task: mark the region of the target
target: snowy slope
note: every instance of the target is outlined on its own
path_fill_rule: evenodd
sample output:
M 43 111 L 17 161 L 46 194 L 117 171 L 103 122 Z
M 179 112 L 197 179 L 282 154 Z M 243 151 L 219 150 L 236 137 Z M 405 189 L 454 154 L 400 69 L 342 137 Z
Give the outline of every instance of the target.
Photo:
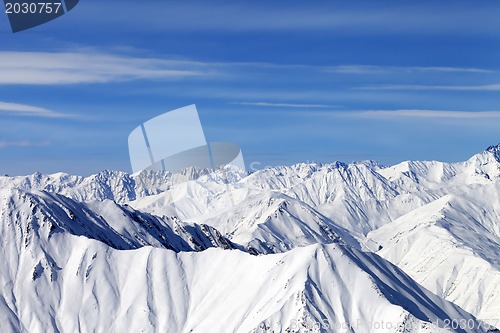
M 434 161 L 407 161 L 391 167 L 381 169 L 377 171 L 387 179 L 398 184 L 401 187 L 409 189 L 432 189 L 455 186 L 475 184 L 486 184 L 500 181 L 500 145 L 488 147 L 485 151 L 475 155 L 466 161 L 457 163 L 446 163 Z
M 105 200 L 107 199 L 119 202 L 124 202 L 164 192 L 172 186 L 205 176 L 211 173 L 217 174 L 226 174 L 224 170 L 210 170 L 206 169 L 198 170 L 193 168 L 189 168 L 177 173 L 145 171 L 135 174 L 128 174 L 124 172 L 106 170 L 94 175 L 87 177 L 76 176 L 63 173 L 57 173 L 49 175 L 44 175 L 37 172 L 32 175 L 11 177 L 7 176 L 0 176 L 0 188 L 6 188 L 13 187 L 23 189 L 28 191 L 37 190 L 52 192 L 64 195 L 79 201 Z M 246 175 L 243 171 L 231 169 L 233 174 L 231 179 L 238 179 Z
M 500 239 L 499 235 L 500 201 L 500 184 L 474 188 L 460 196 L 448 195 L 419 208 L 372 232 L 367 236 L 383 248 L 376 252 L 400 267 L 416 280 L 433 292 L 460 305 L 466 310 L 485 320 L 497 318 L 500 311 Z M 485 197 L 495 199 L 487 207 L 479 198 Z M 473 286 L 473 292 L 467 292 Z
M 388 205 L 398 195 L 398 191 L 385 179 L 373 169 L 364 164 L 352 164 L 348 165 L 341 165 L 326 172 L 320 173 L 301 183 L 286 190 L 288 194 L 311 205 L 327 216 L 331 218 L 344 227 L 350 230 L 364 234 L 382 225 L 384 221 L 390 219 Z M 371 218 L 375 215 L 379 218 Z
M 203 222 L 218 229 L 232 241 L 237 244 L 243 245 L 246 250 L 252 253 L 267 254 L 287 251 L 293 248 L 319 243 L 324 244 L 342 242 L 357 248 L 361 247 L 358 241 L 346 230 L 338 226 L 334 222 L 322 215 L 306 204 L 279 192 L 271 191 L 264 191 L 258 194 L 249 196 L 243 201 L 222 213 L 203 220 Z
M 252 256 L 243 252 L 215 249 L 202 252 L 183 252 L 179 254 L 163 248 L 145 247 L 135 250 L 118 250 L 97 241 L 60 231 L 49 238 L 41 235 L 26 245 L 2 240 L 3 248 L 0 259 L 3 263 L 12 263 L 0 272 L 1 290 L 0 306 L 1 310 L 0 331 L 5 332 L 90 332 L 268 332 L 275 331 L 304 332 L 317 323 L 322 323 L 322 332 L 332 332 L 331 327 L 352 326 L 351 332 L 403 332 L 404 325 L 408 328 L 405 332 L 442 332 L 431 323 L 443 323 L 455 319 L 467 320 L 475 330 L 454 330 L 458 332 L 485 332 L 484 325 L 456 306 L 425 290 L 398 269 L 376 255 L 360 252 L 339 244 L 310 246 L 275 255 Z
M 163 219 L 122 206 L 108 200 L 103 202 L 78 203 L 64 196 L 42 192 L 27 192 L 17 189 L 0 190 L 0 230 L 5 242 L 28 245 L 40 237 L 49 239 L 59 233 L 68 233 L 78 236 L 82 236 L 100 241 L 115 249 L 134 249 L 147 245 L 170 249 L 176 251 L 198 251 L 211 247 L 234 248 L 232 244 L 215 229 L 205 225 L 185 224 L 175 218 Z
M 375 162 L 318 164 L 301 164 L 265 169 L 249 175 L 232 167 L 215 170 L 187 169 L 178 174 L 148 171 L 133 175 L 108 170 L 86 178 L 64 174 L 42 175 L 38 173 L 23 177 L 0 176 L 1 236 L 4 244 L 38 246 L 31 250 L 15 250 L 13 257 L 4 247 L 1 254 L 8 256 L 8 263 L 25 260 L 23 256 L 38 257 L 41 253 L 52 253 L 26 270 L 30 277 L 66 270 L 58 262 L 80 261 L 68 257 L 77 250 L 72 244 L 91 249 L 87 257 L 104 250 L 104 257 L 130 257 L 130 263 L 139 263 L 145 255 L 166 261 L 175 269 L 212 270 L 214 281 L 184 275 L 179 282 L 173 275 L 170 284 L 182 287 L 184 309 L 168 319 L 179 329 L 196 328 L 209 319 L 186 319 L 193 302 L 209 302 L 206 308 L 216 307 L 201 295 L 191 299 L 191 291 L 204 295 L 196 286 L 203 283 L 218 284 L 224 274 L 236 274 L 241 282 L 253 287 L 252 291 L 238 307 L 222 308 L 236 316 L 221 315 L 227 321 L 252 330 L 267 320 L 281 323 L 304 316 L 318 320 L 322 318 L 353 322 L 352 308 L 366 301 L 359 296 L 353 297 L 351 288 L 331 289 L 332 280 L 347 285 L 348 268 L 340 282 L 336 265 L 344 267 L 343 258 L 328 265 L 320 264 L 319 258 L 303 261 L 307 253 L 319 251 L 353 253 L 365 259 L 348 264 L 367 275 L 368 263 L 381 259 L 358 251 L 374 251 L 401 268 L 414 279 L 404 283 L 419 288 L 415 281 L 442 297 L 455 303 L 474 315 L 491 323 L 500 322 L 499 276 L 500 248 L 500 145 L 493 146 L 463 162 L 409 161 L 385 168 Z M 280 288 L 268 281 L 280 280 L 282 276 L 305 276 L 296 290 L 307 305 L 301 307 L 289 300 L 285 302 L 270 295 L 255 320 L 245 321 L 257 299 L 251 298 L 264 289 L 269 293 Z M 130 272 L 114 266 L 128 265 L 101 262 L 100 267 L 109 281 L 100 285 L 107 295 L 123 293 L 121 281 L 128 281 Z M 289 259 L 289 267 L 277 276 L 254 276 L 254 271 L 266 270 L 269 258 Z M 12 306 L 13 298 L 7 287 L 0 296 L 0 319 L 20 316 Z M 390 302 L 399 297 L 408 301 L 402 288 L 381 294 Z M 1 286 L 12 286 L 19 277 L 13 275 L 10 265 Z M 341 300 L 329 298 L 306 285 L 337 294 Z M 141 269 L 135 276 L 139 284 L 152 278 Z M 204 253 L 193 253 L 214 247 L 213 262 Z M 213 294 L 222 300 L 233 296 L 214 289 Z M 138 310 L 128 302 L 117 316 L 126 317 L 127 308 Z M 153 296 L 148 296 L 141 307 L 147 313 Z M 221 249 L 237 249 L 254 254 L 266 254 L 255 258 L 244 253 Z M 425 318 L 414 308 L 408 318 Z M 363 318 L 378 318 L 375 312 L 366 310 Z M 245 286 L 235 285 L 238 294 L 245 295 Z M 76 310 L 84 319 L 88 309 Z M 277 323 L 270 325 L 277 331 L 284 331 Z M 179 305 L 161 304 L 170 310 Z M 222 263 L 226 261 L 232 265 L 229 271 Z M 376 279 L 368 280 L 382 290 Z M 438 298 L 439 307 L 449 304 Z M 278 307 L 271 315 L 265 309 Z M 52 304 L 60 302 L 57 292 Z M 342 311 L 352 314 L 337 318 Z M 62 239 L 60 244 L 52 243 L 52 239 Z M 47 239 L 36 245 L 36 238 Z M 69 254 L 58 253 L 62 247 Z M 165 318 L 155 313 L 151 318 Z M 411 302 L 425 308 L 420 301 Z M 390 277 L 393 284 L 400 278 Z M 435 317 L 439 311 L 432 305 Z M 205 258 L 202 265 L 196 258 Z M 171 255 L 167 249 L 180 253 Z M 99 304 L 107 303 L 102 297 Z

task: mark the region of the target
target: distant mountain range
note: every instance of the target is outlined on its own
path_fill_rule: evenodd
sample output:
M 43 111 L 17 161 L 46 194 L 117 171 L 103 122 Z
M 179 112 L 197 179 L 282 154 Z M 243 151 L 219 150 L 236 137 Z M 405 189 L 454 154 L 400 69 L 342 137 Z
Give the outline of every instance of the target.
M 145 171 L 137 174 L 109 171 L 86 177 L 64 174 L 17 176 L 0 176 L 0 332 L 371 332 L 494 332 L 500 324 L 500 145 L 493 146 L 463 162 L 410 161 L 387 167 L 372 161 L 355 163 L 307 164 L 269 168 L 249 174 L 230 166 L 214 170 L 186 169 L 179 173 Z

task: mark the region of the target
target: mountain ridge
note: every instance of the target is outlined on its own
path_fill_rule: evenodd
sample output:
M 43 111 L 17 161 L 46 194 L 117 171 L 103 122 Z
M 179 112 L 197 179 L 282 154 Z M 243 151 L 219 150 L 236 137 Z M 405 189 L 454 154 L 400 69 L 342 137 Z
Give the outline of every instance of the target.
M 495 250 L 500 244 L 500 145 L 492 146 L 463 162 L 409 161 L 386 167 L 372 161 L 354 163 L 308 164 L 269 168 L 249 174 L 232 167 L 210 170 L 187 169 L 178 174 L 151 171 L 135 174 L 106 170 L 88 177 L 74 176 L 62 173 L 12 177 L 0 176 L 0 231 L 4 269 L 0 275 L 0 325 L 8 332 L 22 330 L 42 331 L 63 326 L 65 330 L 98 329 L 75 319 L 65 323 L 58 320 L 58 312 L 95 321 L 104 305 L 118 308 L 113 315 L 123 319 L 117 326 L 105 320 L 98 324 L 110 331 L 132 327 L 148 331 L 153 327 L 165 327 L 166 322 L 175 323 L 175 332 L 210 328 L 211 321 L 203 316 L 213 309 L 223 317 L 234 312 L 239 316 L 226 318 L 233 330 L 257 332 L 279 331 L 302 332 L 311 324 L 320 324 L 319 331 L 330 332 L 321 326 L 322 319 L 355 326 L 356 318 L 374 322 L 376 306 L 389 306 L 388 315 L 416 326 L 406 332 L 438 332 L 429 316 L 437 320 L 467 318 L 476 326 L 469 332 L 483 332 L 499 321 L 500 305 L 500 254 Z M 200 297 L 205 293 L 232 298 L 219 281 L 203 281 L 207 274 L 232 286 L 245 298 L 228 310 L 213 299 Z M 349 283 L 350 277 L 378 291 L 375 303 L 366 303 Z M 175 273 L 165 286 L 152 263 L 166 259 Z M 145 310 L 151 314 L 140 318 L 141 328 L 124 319 L 123 306 L 138 314 Z M 50 322 L 45 322 L 37 293 L 51 301 Z M 33 303 L 34 320 L 20 310 L 27 300 Z M 73 307 L 68 300 L 74 287 L 83 301 Z M 107 300 L 86 287 L 89 281 L 111 299 Z M 165 290 L 172 290 L 184 308 L 173 304 Z M 121 284 L 131 274 L 144 285 Z M 166 298 L 161 302 L 151 294 L 157 287 Z M 291 293 L 280 294 L 281 284 L 294 286 Z M 356 304 L 364 304 L 363 315 L 352 311 Z M 129 261 L 140 267 L 140 271 L 132 273 Z M 252 296 L 241 282 L 253 285 Z M 225 261 L 234 262 L 233 270 L 226 268 Z M 53 290 L 54 295 L 45 295 L 42 289 Z M 233 274 L 242 281 L 226 280 Z M 122 289 L 131 291 L 134 296 L 125 296 Z M 419 308 L 427 309 L 428 317 L 419 312 Z M 263 303 L 254 295 L 265 295 Z M 273 271 L 268 262 L 281 268 Z M 25 294 L 22 289 L 30 290 L 35 295 Z M 160 308 L 167 313 L 167 317 L 158 313 Z M 219 286 L 212 291 L 209 283 Z M 434 305 L 424 300 L 430 296 Z M 359 332 L 374 331 L 364 327 Z M 10 290 L 15 284 L 24 287 Z M 332 288 L 331 280 L 339 284 Z M 295 331 L 292 320 L 299 326 Z

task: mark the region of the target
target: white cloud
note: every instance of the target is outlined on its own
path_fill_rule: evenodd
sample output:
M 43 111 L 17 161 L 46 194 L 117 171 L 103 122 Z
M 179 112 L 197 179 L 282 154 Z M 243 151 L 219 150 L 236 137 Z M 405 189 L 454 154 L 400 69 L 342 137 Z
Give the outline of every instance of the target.
M 329 108 L 336 107 L 332 105 L 318 104 L 306 104 L 284 103 L 280 103 L 260 102 L 235 102 L 229 104 L 244 105 L 253 106 L 274 107 L 281 107 L 302 108 Z
M 466 85 L 468 86 L 460 85 L 453 86 L 445 85 L 386 85 L 374 86 L 362 87 L 358 89 L 371 90 L 426 90 L 451 91 L 500 91 L 500 84 L 490 84 L 488 85 Z
M 397 34 L 409 33 L 426 34 L 454 33 L 465 32 L 469 34 L 478 33 L 497 34 L 499 30 L 497 9 L 494 4 L 479 6 L 460 4 L 453 5 L 437 3 L 406 6 L 393 5 L 389 6 L 383 5 L 349 6 L 329 1 L 318 2 L 313 5 L 305 2 L 305 6 L 286 5 L 282 2 L 265 1 L 257 2 L 216 2 L 197 1 L 195 6 L 192 2 L 166 1 L 160 3 L 126 1 L 121 11 L 116 11 L 113 3 L 95 1 L 84 7 L 79 9 L 80 15 L 69 22 L 77 27 L 91 20 L 95 29 L 117 26 L 123 27 L 124 31 L 161 31 L 176 32 L 216 30 L 233 31 L 337 30 L 345 34 L 367 33 L 372 34 L 380 33 Z M 130 24 L 130 17 L 134 17 L 134 24 Z M 136 15 L 139 10 L 144 15 Z
M 356 75 L 361 74 L 374 74 L 431 72 L 450 73 L 494 73 L 495 71 L 487 69 L 475 68 L 443 67 L 401 67 L 366 65 L 320 66 L 313 66 L 296 64 L 288 65 L 268 63 L 231 63 L 203 62 L 188 60 L 176 60 L 156 57 L 146 57 L 118 54 L 91 49 L 82 49 L 65 52 L 44 52 L 0 51 L 0 85 L 10 85 L 21 84 L 44 85 L 81 84 L 116 82 L 136 80 L 179 80 L 189 78 L 211 77 L 216 76 L 222 77 L 229 74 L 244 76 L 249 69 L 266 68 L 281 70 L 306 70 Z M 424 89 L 424 86 L 373 86 L 360 89 L 381 89 L 385 90 L 402 89 Z M 429 86 L 425 89 L 451 89 L 452 87 Z M 468 89 L 472 91 L 472 87 L 463 87 L 463 90 Z
M 341 66 L 335 66 L 325 69 L 329 72 L 343 74 L 377 74 L 400 73 L 416 73 L 420 72 L 427 73 L 431 72 L 442 73 L 478 73 L 482 74 L 495 73 L 495 71 L 493 70 L 479 68 L 457 67 L 433 67 L 411 66 L 387 66 L 365 65 L 343 65 Z
M 48 118 L 66 118 L 71 117 L 71 115 L 67 115 L 55 112 L 51 110 L 45 108 L 28 105 L 22 104 L 3 102 L 0 101 L 0 114 L 2 113 L 10 115 L 21 116 L 41 117 Z
M 49 143 L 48 141 L 36 142 L 30 141 L 30 140 L 10 141 L 6 141 L 0 140 L 0 149 L 10 147 L 28 147 L 39 146 L 48 145 Z
M 371 110 L 347 112 L 345 113 L 348 115 L 373 118 L 442 118 L 467 119 L 500 119 L 500 111 L 479 111 L 475 112 L 471 111 L 455 111 L 433 110 L 408 110 Z
M 0 52 L 0 84 L 32 84 L 49 85 L 66 84 L 97 83 L 143 79 L 153 80 L 176 79 L 213 74 L 212 70 L 208 69 L 205 64 L 192 61 L 185 61 L 115 55 L 106 53 L 84 51 L 82 52 Z

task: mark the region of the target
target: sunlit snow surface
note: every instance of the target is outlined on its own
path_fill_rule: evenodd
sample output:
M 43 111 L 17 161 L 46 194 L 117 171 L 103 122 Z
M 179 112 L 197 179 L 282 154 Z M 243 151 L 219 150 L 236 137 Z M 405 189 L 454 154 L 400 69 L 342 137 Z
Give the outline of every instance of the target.
M 456 332 L 486 332 L 490 327 L 472 316 L 493 324 L 500 322 L 500 147 L 494 146 L 462 163 L 406 162 L 387 168 L 372 162 L 351 164 L 335 163 L 326 165 L 306 164 L 266 169 L 249 175 L 234 168 L 213 171 L 188 169 L 178 174 L 147 172 L 135 174 L 107 171 L 86 178 L 64 174 L 0 177 L 0 332 L 309 332 L 440 332 L 433 322 L 455 327 L 457 323 L 467 328 Z

